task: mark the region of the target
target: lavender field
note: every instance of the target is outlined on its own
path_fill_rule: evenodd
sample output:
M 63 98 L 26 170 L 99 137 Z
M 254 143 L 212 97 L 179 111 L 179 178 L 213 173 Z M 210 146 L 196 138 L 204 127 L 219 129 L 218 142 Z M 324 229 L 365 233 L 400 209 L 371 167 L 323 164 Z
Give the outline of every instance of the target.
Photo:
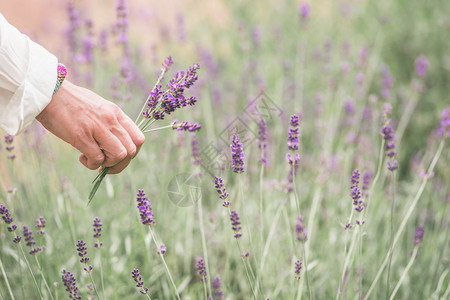
M 90 89 L 119 105 L 145 131 L 146 141 L 139 154 L 121 174 L 105 176 L 88 206 L 88 198 L 98 172 L 89 170 L 79 163 L 77 150 L 48 133 L 37 121 L 18 137 L 4 135 L 0 142 L 0 300 L 7 299 L 350 299 L 450 299 L 450 139 L 450 39 L 450 1 L 397 0 L 241 1 L 158 1 L 131 0 L 75 1 L 63 0 L 52 6 L 57 19 L 41 23 L 29 35 L 54 53 L 67 67 L 69 80 Z

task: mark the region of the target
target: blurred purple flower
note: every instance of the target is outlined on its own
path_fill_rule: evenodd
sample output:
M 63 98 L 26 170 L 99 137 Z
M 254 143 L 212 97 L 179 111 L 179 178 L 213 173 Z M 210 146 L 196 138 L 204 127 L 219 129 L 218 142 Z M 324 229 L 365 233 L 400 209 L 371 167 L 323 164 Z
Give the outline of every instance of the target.
M 361 199 L 361 191 L 359 185 L 360 173 L 358 169 L 355 169 L 352 174 L 351 180 L 351 184 L 350 191 L 351 189 L 350 195 L 353 200 L 353 206 L 354 204 L 356 212 L 361 212 L 364 208 L 365 204 L 364 203 Z
M 235 134 L 232 138 L 232 142 L 230 146 L 231 150 L 232 161 L 233 167 L 232 165 L 233 171 L 233 172 L 238 173 L 243 173 L 245 167 L 244 158 L 243 145 L 240 141 L 239 135 Z
M 446 138 L 450 137 L 450 105 L 443 110 L 441 118 L 440 127 L 437 132 L 438 136 L 445 138 Z
M 212 286 L 213 290 L 213 295 L 215 300 L 223 300 L 224 293 L 223 292 L 221 289 L 221 284 L 220 279 L 221 278 L 217 277 L 213 280 Z
M 206 269 L 203 258 L 199 257 L 197 257 L 196 260 L 196 266 L 197 272 L 199 276 L 201 281 L 206 281 L 207 279 Z
M 296 280 L 300 280 L 301 276 L 300 274 L 301 272 L 302 266 L 302 262 L 299 260 L 298 259 L 295 263 L 295 278 Z
M 44 229 L 46 225 L 46 219 L 45 221 L 44 217 L 38 217 L 40 218 L 36 219 L 36 226 L 35 226 L 37 229 L 38 230 L 37 233 L 39 236 L 42 236 L 46 233 L 43 231 L 43 227 Z
M 310 16 L 310 7 L 308 3 L 301 3 L 299 7 L 299 11 L 300 15 L 303 20 L 307 20 Z
M 414 245 L 417 246 L 421 244 L 423 239 L 424 231 L 424 227 L 422 226 L 418 226 L 415 233 L 414 241 Z
M 415 61 L 415 67 L 417 75 L 421 77 L 425 77 L 426 75 L 429 64 L 427 59 L 424 55 L 420 55 Z
M 201 165 L 200 152 L 198 145 L 198 138 L 196 134 L 193 134 L 191 144 L 192 153 L 193 161 L 194 165 Z
M 234 210 L 232 212 L 231 210 L 230 218 L 232 226 L 232 230 L 235 232 L 234 237 L 236 238 L 240 238 L 242 235 L 242 233 L 240 232 L 242 228 L 240 225 L 241 224 L 240 221 L 238 213 Z
M 298 150 L 299 144 L 299 124 L 300 126 L 299 120 L 299 116 L 295 114 L 291 116 L 290 121 L 290 126 L 288 134 L 288 139 L 287 141 L 288 149 L 293 151 Z
M 192 132 L 197 131 L 201 129 L 202 125 L 198 123 L 187 121 L 181 121 L 179 124 L 177 120 L 175 120 L 170 124 L 172 125 L 172 129 L 179 131 L 187 131 Z
M 307 236 L 308 232 L 306 228 L 303 223 L 303 217 L 299 216 L 296 223 L 295 235 L 296 233 L 296 239 L 301 242 L 305 242 L 307 240 Z
M 101 237 L 102 227 L 101 219 L 98 217 L 97 217 L 93 219 L 93 230 L 94 234 L 93 237 L 98 240 L 94 243 L 94 247 L 97 248 L 101 248 L 103 244 L 103 243 L 99 241 L 100 237 Z

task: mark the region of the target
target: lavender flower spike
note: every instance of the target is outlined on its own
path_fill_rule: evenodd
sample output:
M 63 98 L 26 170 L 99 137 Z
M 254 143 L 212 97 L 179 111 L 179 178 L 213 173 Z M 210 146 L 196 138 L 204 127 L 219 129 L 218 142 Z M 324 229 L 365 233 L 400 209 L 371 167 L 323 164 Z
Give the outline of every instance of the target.
M 440 136 L 444 138 L 446 138 L 450 137 L 450 105 L 443 110 L 441 118 L 440 127 L 437 132 L 438 136 Z
M 228 200 L 227 199 L 229 195 L 226 191 L 222 178 L 216 176 L 215 179 L 215 187 L 220 199 L 224 201 L 222 205 L 223 206 L 227 208 L 231 206 L 231 202 Z
M 177 122 L 179 121 L 175 120 L 170 124 L 172 125 L 172 129 L 179 131 L 187 131 L 192 132 L 197 131 L 201 129 L 202 125 L 198 123 L 186 121 L 183 121 L 179 123 Z
M 88 256 L 87 258 L 87 252 L 86 243 L 81 240 L 79 240 L 76 246 L 77 246 L 78 256 L 81 257 L 80 262 L 86 265 L 87 266 L 83 269 L 87 272 L 88 272 L 92 271 L 93 267 L 90 265 L 88 265 L 89 260 L 90 260 Z
M 206 281 L 207 279 L 206 269 L 203 258 L 199 257 L 196 260 L 196 265 L 197 271 L 201 281 Z
M 150 202 L 146 196 L 144 190 L 140 189 L 141 190 L 138 190 L 137 198 L 136 199 L 138 203 L 137 207 L 139 210 L 142 224 L 147 225 L 154 225 L 156 222 L 153 216 L 152 211 L 152 207 Z
M 353 201 L 353 206 L 354 204 L 356 212 L 361 212 L 364 208 L 365 204 L 364 203 L 361 199 L 361 191 L 359 185 L 360 173 L 358 169 L 357 169 L 353 171 L 351 179 L 351 184 L 350 191 L 351 189 L 350 196 L 352 197 Z
M 76 285 L 76 280 L 73 274 L 70 272 L 64 269 L 62 272 L 62 280 L 64 285 L 69 293 L 69 298 L 79 300 L 83 298 L 78 294 L 78 289 Z
M 240 238 L 242 235 L 242 233 L 240 232 L 242 228 L 240 225 L 241 224 L 240 221 L 238 213 L 234 210 L 232 212 L 231 210 L 230 218 L 232 225 L 232 230 L 235 232 L 234 237 L 236 238 Z
M 224 293 L 223 292 L 221 289 L 220 277 L 216 277 L 213 281 L 212 286 L 213 287 L 213 291 L 214 299 L 219 300 L 223 300 Z
M 136 287 L 142 288 L 141 289 L 140 293 L 142 294 L 146 294 L 149 292 L 149 288 L 145 286 L 144 287 L 144 282 L 142 279 L 142 277 L 139 270 L 137 269 L 135 269 L 131 272 L 132 276 L 132 277 L 137 284 L 136 283 Z
M 93 237 L 98 241 L 94 243 L 94 247 L 97 248 L 101 248 L 103 244 L 103 243 L 99 241 L 100 237 L 101 237 L 102 227 L 101 219 L 99 217 L 95 217 L 93 221 L 93 231 L 94 233 Z
M 415 233 L 414 241 L 414 245 L 417 246 L 421 244 L 423 239 L 424 231 L 424 227 L 422 226 L 418 226 Z
M 37 234 L 40 236 L 42 236 L 46 233 L 43 230 L 44 227 L 45 229 L 46 223 L 46 219 L 45 221 L 44 217 L 39 217 L 41 218 L 36 219 L 36 228 L 38 229 Z
M 288 134 L 288 139 L 287 141 L 288 149 L 293 151 L 298 150 L 299 146 L 299 116 L 295 114 L 291 116 L 290 121 L 290 126 Z
M 230 147 L 231 149 L 232 158 L 233 166 L 233 172 L 238 173 L 243 173 L 245 167 L 244 158 L 243 145 L 240 141 L 239 135 L 235 134 L 232 138 L 232 143 Z
M 427 59 L 424 55 L 420 55 L 415 61 L 415 67 L 417 75 L 421 77 L 425 77 L 427 72 L 428 66 L 429 64 Z
M 295 278 L 296 280 L 300 280 L 301 277 L 300 274 L 302 267 L 302 262 L 299 260 L 298 259 L 295 263 Z
M 308 232 L 306 228 L 303 223 L 303 217 L 299 216 L 296 223 L 296 236 L 297 240 L 301 242 L 305 242 L 307 240 L 307 236 Z

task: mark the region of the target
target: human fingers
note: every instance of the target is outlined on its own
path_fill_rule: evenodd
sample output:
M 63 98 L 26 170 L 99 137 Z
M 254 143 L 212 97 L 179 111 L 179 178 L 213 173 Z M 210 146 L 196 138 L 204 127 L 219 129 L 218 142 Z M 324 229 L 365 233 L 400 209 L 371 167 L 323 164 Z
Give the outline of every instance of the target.
M 132 156 L 134 157 L 139 151 L 142 145 L 145 141 L 145 136 L 132 120 L 126 115 L 126 114 L 122 113 L 118 115 L 118 120 L 119 122 L 129 135 L 136 148 L 136 153 Z
M 121 172 L 128 166 L 132 159 L 133 158 L 129 157 L 126 158 L 117 164 L 112 167 L 108 170 L 108 174 L 117 174 Z
M 98 143 L 102 150 L 105 156 L 105 160 L 103 162 L 102 166 L 111 167 L 117 164 L 123 160 L 127 157 L 128 151 L 116 135 L 115 135 L 109 130 L 103 129 L 105 128 L 101 128 L 95 133 L 94 138 Z M 114 131 L 119 132 L 119 129 L 115 129 Z
M 92 138 L 79 138 L 73 146 L 77 148 L 82 153 L 79 158 L 79 161 L 86 167 L 92 170 L 94 170 L 98 168 L 102 165 L 105 160 L 105 155 L 100 148 L 96 141 Z

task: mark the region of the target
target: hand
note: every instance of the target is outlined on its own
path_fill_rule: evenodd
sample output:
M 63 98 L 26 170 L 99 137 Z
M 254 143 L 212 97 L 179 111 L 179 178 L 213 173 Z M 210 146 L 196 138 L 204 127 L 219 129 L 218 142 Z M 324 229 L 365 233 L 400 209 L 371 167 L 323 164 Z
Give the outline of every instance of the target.
M 88 168 L 94 170 L 101 166 L 110 167 L 109 174 L 115 174 L 121 172 L 137 154 L 145 140 L 144 135 L 133 122 L 118 106 L 87 89 L 74 85 L 66 79 L 46 107 L 36 118 L 45 128 L 83 153 L 79 157 L 80 162 Z

